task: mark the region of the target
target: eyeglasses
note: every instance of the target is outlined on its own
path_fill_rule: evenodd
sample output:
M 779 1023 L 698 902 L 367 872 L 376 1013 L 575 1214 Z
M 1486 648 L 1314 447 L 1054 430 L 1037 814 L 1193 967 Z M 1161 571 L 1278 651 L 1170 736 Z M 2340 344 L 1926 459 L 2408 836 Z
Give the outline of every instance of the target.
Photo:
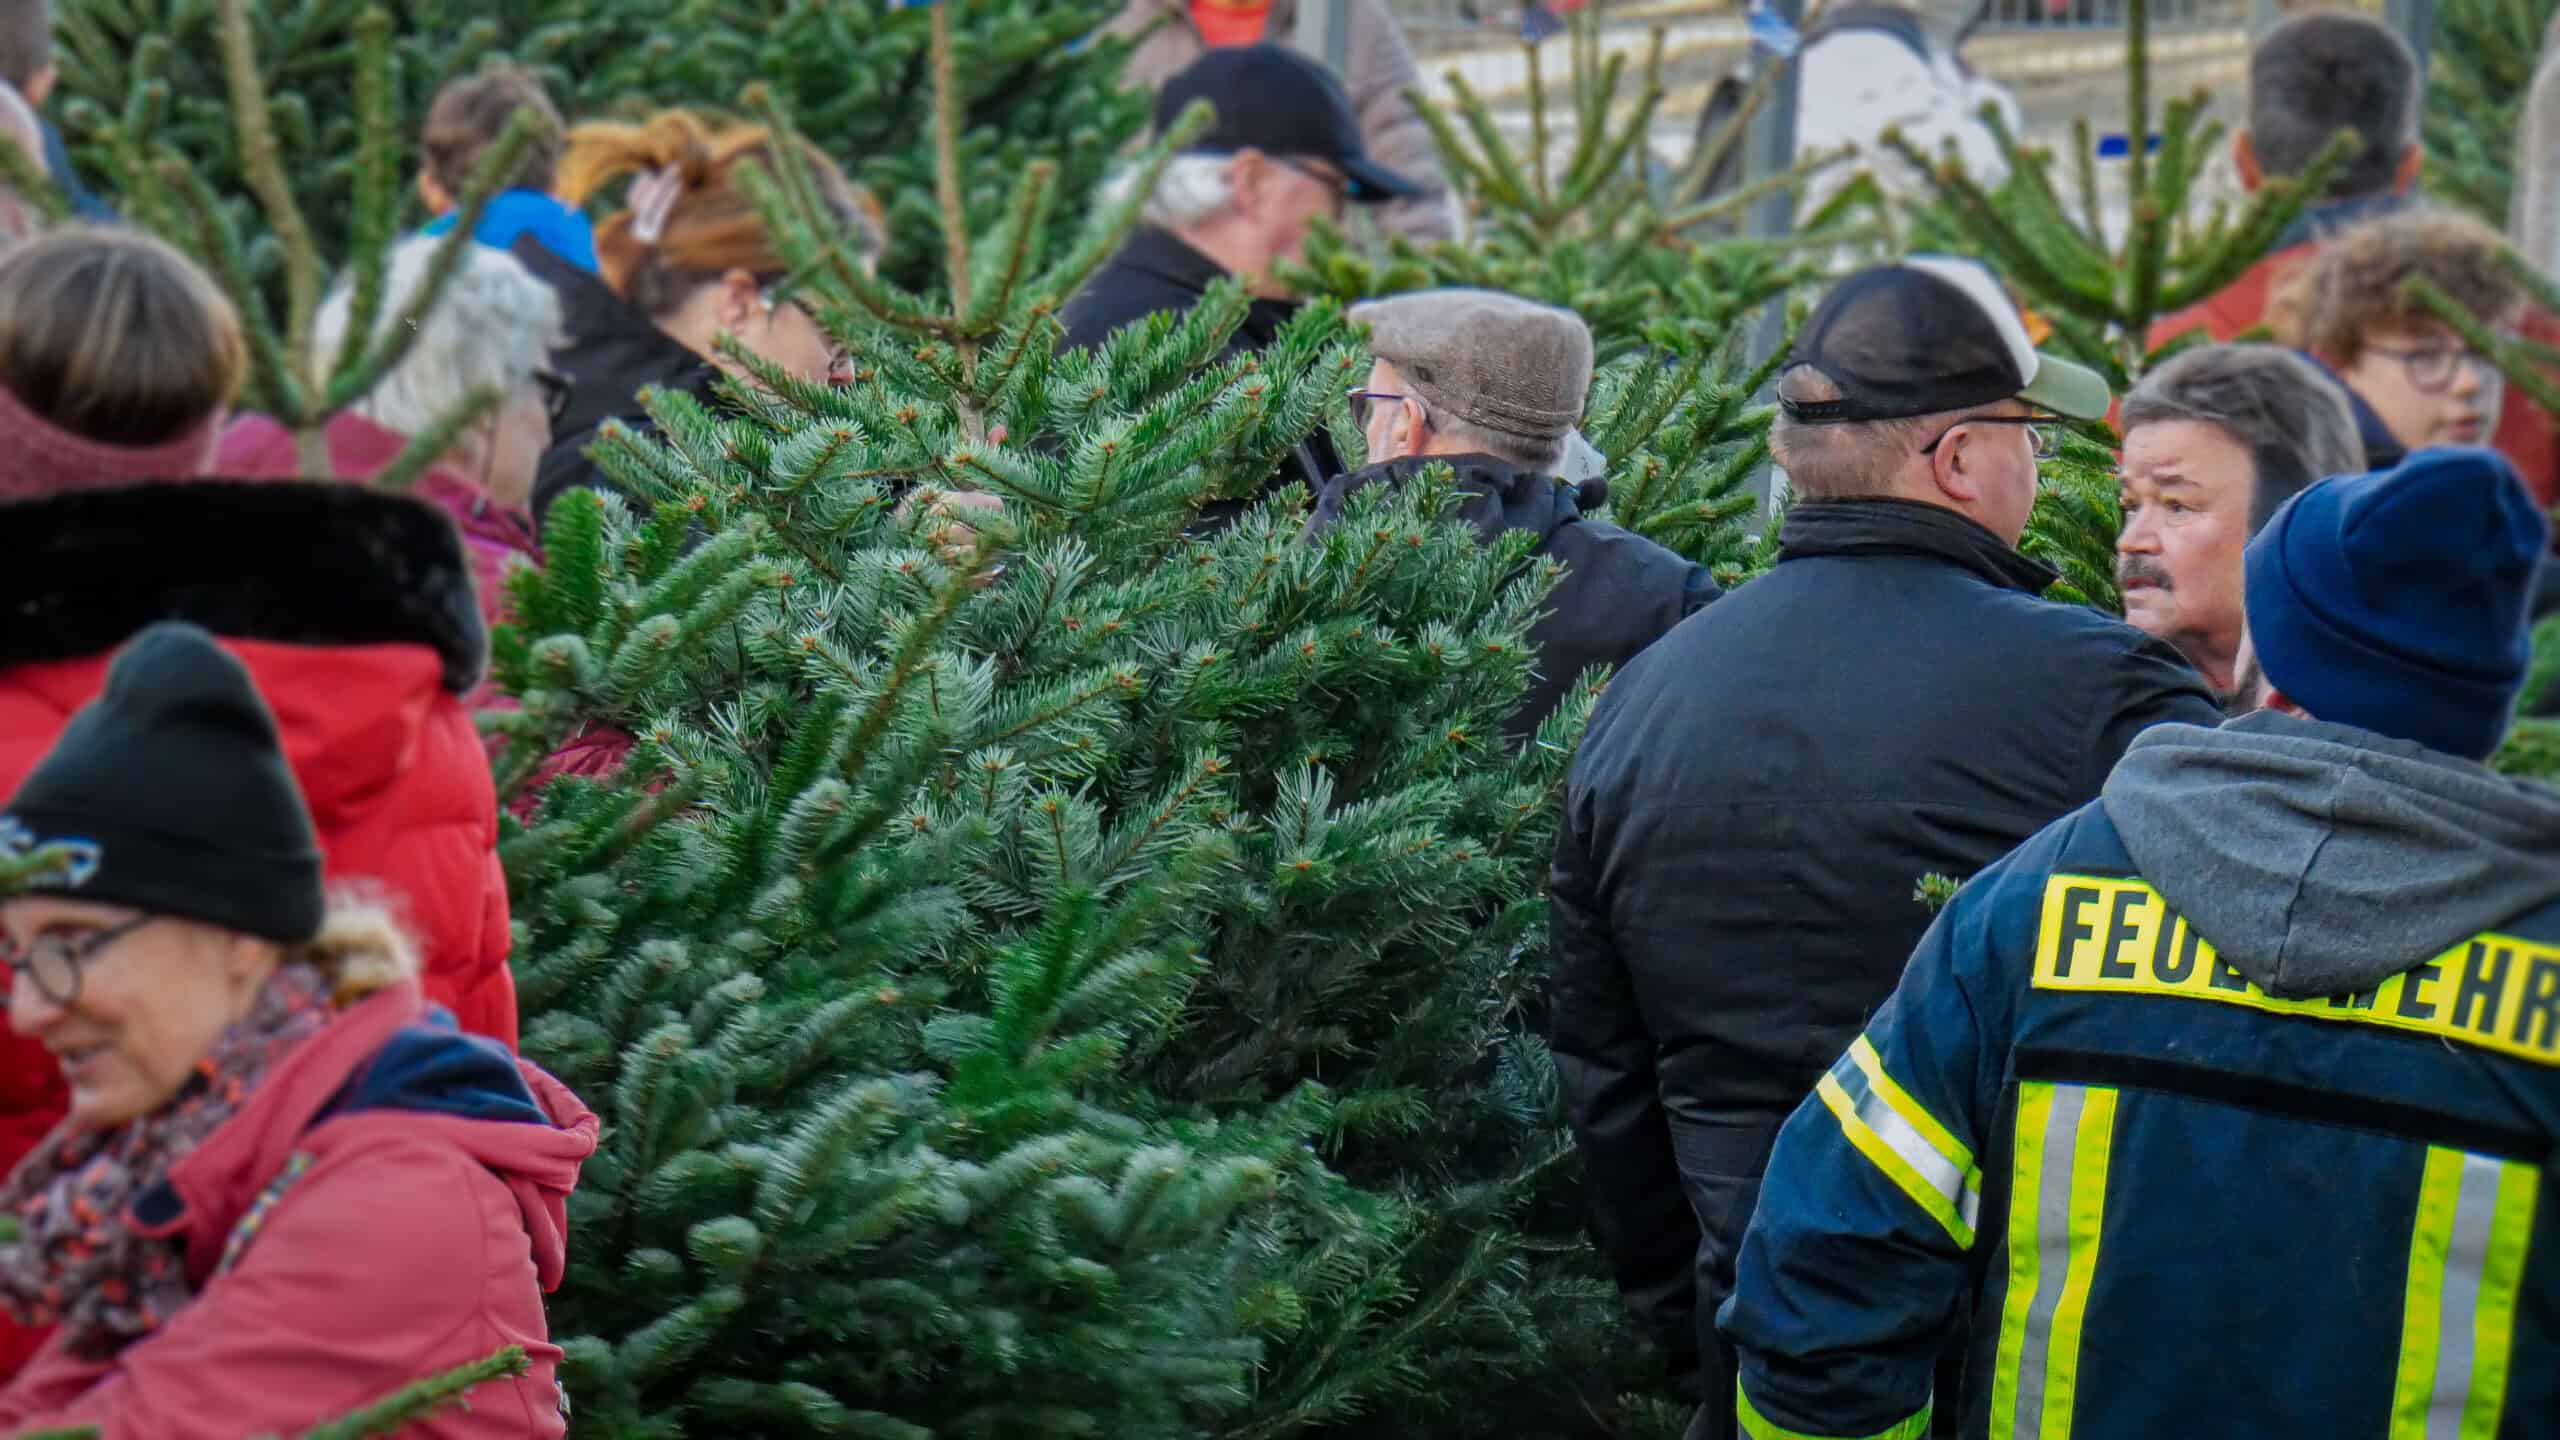
M 69 1007 L 78 999 L 85 964 L 108 946 L 161 917 L 147 913 L 113 926 L 71 938 L 53 932 L 41 935 L 22 950 L 4 937 L 0 937 L 0 955 L 14 975 L 31 979 L 40 993 L 57 1006 Z
M 1348 203 L 1351 181 L 1347 175 L 1337 170 L 1281 157 L 1275 163 L 1315 181 L 1328 191 L 1333 213 L 1339 215 Z
M 1364 389 L 1353 389 L 1348 392 L 1349 411 L 1354 424 L 1365 431 L 1369 426 L 1375 402 L 1402 402 L 1412 397 L 1399 394 L 1371 391 Z
M 531 374 L 530 379 L 541 391 L 548 420 L 555 429 L 561 426 L 567 416 L 573 400 L 574 388 L 570 378 L 546 367 L 538 367 Z
M 1966 417 L 1948 426 L 1918 452 L 1925 455 L 1931 454 L 1957 429 L 1979 424 L 2021 426 L 2027 429 L 2031 452 L 2037 459 L 2046 458 L 2055 453 L 2059 445 L 2059 422 L 2050 416 L 1996 416 L 1978 415 Z
M 2460 345 L 2437 345 L 2414 347 L 2396 347 L 2368 344 L 2363 349 L 2393 359 L 2402 366 L 2412 386 L 2425 393 L 2441 393 L 2452 385 L 2458 367 L 2466 363 L 2478 371 L 2486 383 L 2502 383 L 2503 376 L 2489 356 Z

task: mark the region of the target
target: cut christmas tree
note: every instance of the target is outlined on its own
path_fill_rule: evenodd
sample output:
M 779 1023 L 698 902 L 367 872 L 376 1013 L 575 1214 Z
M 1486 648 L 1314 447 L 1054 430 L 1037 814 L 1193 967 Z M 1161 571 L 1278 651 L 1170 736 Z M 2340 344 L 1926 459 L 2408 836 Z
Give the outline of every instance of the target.
M 1209 500 L 1251 495 L 1361 370 L 1333 306 L 1313 306 L 1257 357 L 1219 360 L 1245 299 L 1229 285 L 1191 315 L 1146 321 L 1093 352 L 1053 356 L 1056 306 L 1134 218 L 1092 209 L 1045 163 L 1020 170 L 992 228 L 969 222 L 972 160 L 951 143 L 935 175 L 943 273 L 925 294 L 841 263 L 799 176 L 766 185 L 809 299 L 857 359 L 852 385 L 809 388 L 752 362 L 718 407 L 658 396 L 665 443 L 609 432 L 605 463 L 632 502 L 574 493 L 552 512 L 546 570 L 519 579 L 497 669 L 524 708 L 499 721 L 517 781 L 571 731 L 606 723 L 637 737 L 617 779 L 553 781 L 532 824 L 507 840 L 527 1049 L 605 1111 L 608 1133 L 574 1200 L 572 1272 L 551 1311 L 581 1436 L 713 1434 L 1272 1436 L 1391 1423 L 1398 1434 L 1590 1431 L 1559 1354 L 1604 1356 L 1618 1330 L 1606 1291 L 1526 1265 L 1519 1215 L 1569 1171 L 1542 1049 L 1522 1032 L 1551 812 L 1588 687 L 1517 757 L 1498 738 L 1531 663 L 1521 637 L 1553 574 L 1447 520 L 1448 481 L 1363 496 L 1322 544 L 1299 539 L 1307 496 L 1283 491 L 1210 539 L 1185 534 Z M 1058 213 L 1088 213 L 1072 245 L 1052 245 Z M 959 60 L 936 8 L 934 72 Z M 955 131 L 964 95 L 933 87 Z

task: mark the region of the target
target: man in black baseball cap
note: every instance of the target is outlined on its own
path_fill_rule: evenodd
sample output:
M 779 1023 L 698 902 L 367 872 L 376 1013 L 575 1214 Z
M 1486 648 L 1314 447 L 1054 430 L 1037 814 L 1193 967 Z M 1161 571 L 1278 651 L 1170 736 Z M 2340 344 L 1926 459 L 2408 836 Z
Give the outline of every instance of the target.
M 1707 1405 L 1693 1436 L 1736 1433 L 1734 1358 L 1714 1329 L 1777 1130 L 1891 991 L 1930 917 L 1913 893 L 1925 875 L 1969 878 L 2050 822 L 2090 802 L 2137 732 L 2163 721 L 2214 726 L 2221 712 L 2199 677 L 2170 646 L 2092 608 L 2044 595 L 2059 576 L 2017 549 L 2055 423 L 2105 414 L 2109 393 L 2094 371 L 2035 350 L 2018 310 L 1979 264 L 1923 257 L 1847 277 L 1820 303 L 1780 379 L 1772 441 L 1791 488 L 1776 568 L 1684 621 L 1619 671 L 1595 709 L 1573 766 L 1552 877 L 1553 1053 L 1589 1176 L 1597 1233 L 1630 1306 L 1682 1367 L 1697 1365 Z
M 1065 346 L 1095 346 L 1123 327 L 1158 312 L 1187 313 L 1214 282 L 1232 275 L 1253 297 L 1248 316 L 1229 344 L 1228 354 L 1266 349 L 1296 307 L 1285 284 L 1272 273 L 1279 260 L 1299 258 L 1310 224 L 1320 215 L 1340 220 L 1347 205 L 1368 205 L 1415 195 L 1421 187 L 1368 157 L 1354 112 L 1338 80 L 1319 63 L 1283 45 L 1263 44 L 1214 49 L 1168 81 L 1159 94 L 1154 130 L 1161 136 L 1196 99 L 1216 107 L 1215 123 L 1169 163 L 1145 207 L 1141 225 L 1062 311 Z M 1343 469 L 1320 431 L 1274 483 L 1303 478 L 1313 490 Z
M 1356 118 L 1339 82 L 1320 64 L 1282 45 L 1264 44 L 1215 49 L 1169 80 L 1159 94 L 1153 129 L 1160 137 L 1194 101 L 1206 101 L 1217 111 L 1213 124 L 1171 161 L 1145 208 L 1141 226 L 1066 308 L 1062 320 L 1071 348 L 1096 344 L 1124 325 L 1160 311 L 1187 312 L 1211 283 L 1228 275 L 1240 279 L 1257 302 L 1234 347 L 1259 350 L 1290 312 L 1288 288 L 1271 273 L 1277 261 L 1298 258 L 1311 223 L 1320 215 L 1340 220 L 1348 204 L 1373 204 L 1418 194 L 1420 186 L 1367 157 Z

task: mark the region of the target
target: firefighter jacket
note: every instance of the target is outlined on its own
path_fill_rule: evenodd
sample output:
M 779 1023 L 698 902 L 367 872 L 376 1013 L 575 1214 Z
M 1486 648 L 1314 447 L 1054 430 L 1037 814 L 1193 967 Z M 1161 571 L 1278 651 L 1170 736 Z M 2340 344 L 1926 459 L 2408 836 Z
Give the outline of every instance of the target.
M 1741 1433 L 1769 1440 L 1926 1435 L 1934 1405 L 1959 1406 L 1963 1435 L 2001 1440 L 2321 1436 L 2400 1440 L 2516 1440 L 2560 1432 L 2560 1026 L 2560 795 L 2413 745 L 2344 727 L 2262 713 L 2214 730 L 2168 725 L 2137 739 L 2096 803 L 2055 824 L 1967 885 L 1929 930 L 1898 989 L 1783 1128 L 1720 1327 L 1739 1355 Z M 1932 1397 L 1932 1363 L 1966 1306 L 1972 1323 L 1963 1394 Z

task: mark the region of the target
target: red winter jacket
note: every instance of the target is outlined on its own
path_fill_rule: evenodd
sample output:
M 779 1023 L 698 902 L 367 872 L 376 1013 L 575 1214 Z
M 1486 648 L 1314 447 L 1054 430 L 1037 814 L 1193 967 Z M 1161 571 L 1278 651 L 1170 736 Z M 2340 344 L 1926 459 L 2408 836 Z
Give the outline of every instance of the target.
M 2156 320 L 2145 341 L 2154 351 L 2181 334 L 2201 329 L 2215 342 L 2225 342 L 2264 323 L 2275 286 L 2287 272 L 2317 249 L 2315 237 L 2272 252 L 2221 291 L 2192 306 Z M 2509 391 L 2490 443 L 2509 458 L 2543 507 L 2560 503 L 2560 423 L 2520 394 Z M 2525 337 L 2547 345 L 2560 345 L 2560 317 L 2529 308 L 2519 329 Z
M 457 698 L 478 683 L 486 646 L 468 571 L 451 525 L 428 506 L 343 485 L 198 481 L 71 494 L 1 507 L 11 541 L 10 563 L 0 570 L 0 796 L 13 792 L 50 748 L 72 712 L 100 693 L 111 655 L 148 622 L 184 618 L 210 629 L 246 664 L 273 710 L 323 843 L 331 880 L 373 887 L 390 900 L 422 947 L 427 998 L 452 1010 L 465 1029 L 516 1045 L 517 1024 L 505 879 L 496 856 L 497 808 L 487 757 L 471 717 Z M 0 1033 L 0 1166 L 12 1166 L 60 1120 L 67 1101 L 56 1066 L 36 1042 Z M 22 1363 L 36 1336 L 0 1322 L 0 1377 Z
M 489 1045 L 428 1021 L 420 989 L 406 982 L 360 1001 L 275 1066 L 237 1114 L 126 1209 L 124 1223 L 182 1239 L 195 1297 L 159 1329 L 105 1362 L 82 1361 L 52 1341 L 0 1396 L 0 1432 L 95 1425 L 105 1440 L 235 1440 L 242 1435 L 293 1434 L 427 1377 L 520 1344 L 532 1362 L 527 1377 L 476 1387 L 467 1400 L 401 1432 L 425 1440 L 544 1440 L 564 1434 L 565 1416 L 541 1299 L 562 1277 L 566 1235 L 565 1200 L 597 1139 L 598 1120 L 555 1079 Z
M 492 631 L 507 618 L 505 576 L 518 565 L 541 563 L 531 517 L 499 506 L 480 486 L 441 466 L 422 474 L 414 490 L 416 497 L 443 510 L 455 523 L 472 570 L 484 620 Z M 235 420 L 223 434 L 215 460 L 220 474 L 242 477 L 290 477 L 300 473 L 292 433 L 269 417 L 250 413 Z M 543 784 L 562 774 L 601 778 L 618 771 L 632 744 L 630 735 L 597 726 L 580 732 L 549 757 L 513 805 L 519 818 L 531 821 Z M 368 480 L 390 465 L 407 445 L 405 438 L 349 411 L 332 418 L 325 431 L 331 473 L 340 480 Z M 514 703 L 485 681 L 464 699 L 473 710 L 511 707 Z

